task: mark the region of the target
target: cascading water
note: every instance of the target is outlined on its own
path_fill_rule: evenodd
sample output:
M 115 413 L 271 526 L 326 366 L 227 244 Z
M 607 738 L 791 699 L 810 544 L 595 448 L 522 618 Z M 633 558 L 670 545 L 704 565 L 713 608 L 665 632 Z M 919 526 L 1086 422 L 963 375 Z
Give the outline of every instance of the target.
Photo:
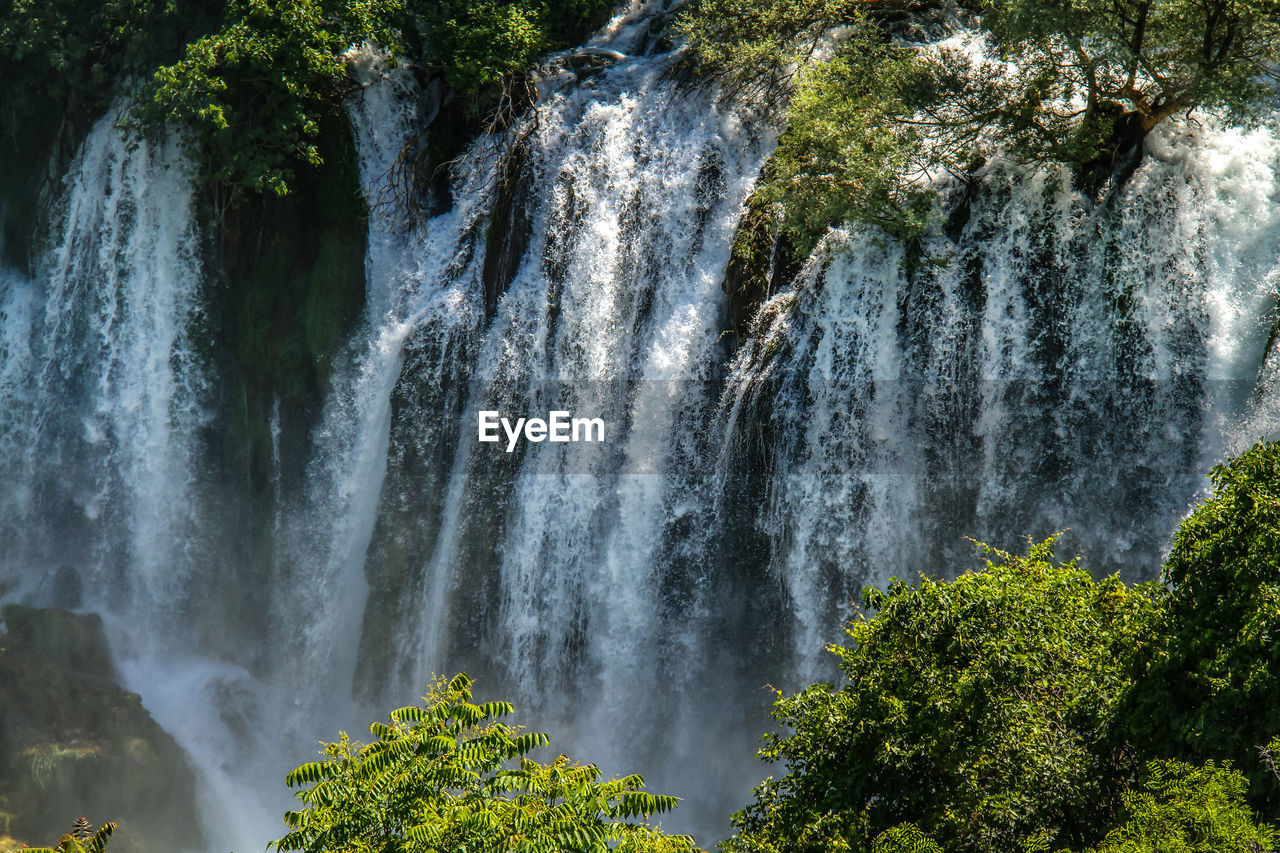
M 634 713 L 658 700 L 675 713 L 708 705 L 697 698 L 720 680 L 697 681 L 709 661 L 686 667 L 677 663 L 687 601 L 655 607 L 696 569 L 673 565 L 667 545 L 691 498 L 680 486 L 714 410 L 724 298 L 719 285 L 736 221 L 771 137 L 737 109 L 720 109 L 711 93 L 692 94 L 667 81 L 673 56 L 633 56 L 640 34 L 621 26 L 589 47 L 612 64 L 577 86 L 555 77 L 535 113 L 503 143 L 473 148 L 451 213 L 427 224 L 424 246 L 405 284 L 407 310 L 388 327 L 405 347 L 404 366 L 393 399 L 388 479 L 369 559 L 372 586 L 357 684 L 403 700 L 420 692 L 432 673 L 468 669 L 490 691 L 510 696 L 539 724 L 559 729 L 579 754 L 617 770 L 673 728 L 673 717 Z M 608 442 L 599 446 L 545 444 L 515 453 L 475 443 L 477 412 L 494 409 L 512 417 L 544 415 L 553 408 L 605 420 Z M 736 768 L 750 759 L 747 735 Z
M 200 432 L 208 425 L 206 358 L 198 342 L 203 332 L 204 279 L 191 173 L 175 139 L 133 144 L 116 128 L 114 111 L 93 126 L 56 194 L 48 244 L 30 281 L 6 271 L 3 275 L 4 362 L 0 370 L 3 491 L 0 495 L 0 533 L 7 600 L 102 612 L 118 666 L 127 686 L 145 696 L 148 707 L 207 770 L 206 781 L 216 782 L 218 749 L 202 750 L 224 730 L 198 690 L 210 681 L 208 670 L 235 669 L 200 658 L 198 631 L 191 630 L 205 594 L 219 586 L 209 546 L 218 547 L 207 521 L 200 462 Z
M 990 167 L 925 253 L 946 263 L 904 266 L 902 250 L 854 231 L 832 235 L 792 286 L 763 306 L 753 333 L 735 355 L 723 342 L 727 302 L 721 284 L 741 210 L 774 137 L 748 108 L 676 81 L 676 56 L 650 37 L 657 1 L 622 14 L 584 48 L 553 58 L 540 81 L 537 105 L 506 134 L 479 138 L 455 165 L 451 205 L 407 198 L 396 160 L 437 117 L 439 96 L 365 47 L 349 55 L 364 86 L 349 107 L 369 216 L 365 315 L 335 366 L 300 484 L 280 475 L 288 437 L 277 402 L 270 426 L 275 469 L 261 530 L 241 531 L 222 509 L 247 495 L 205 482 L 215 383 L 203 331 L 216 277 L 204 268 L 189 169 L 172 141 L 129 149 L 107 117 L 89 135 L 58 196 L 48 250 L 29 276 L 0 271 L 0 596 L 34 603 L 102 610 L 126 682 L 188 751 L 200 773 L 211 850 L 254 849 L 279 832 L 285 770 L 310 758 L 315 743 L 420 696 L 431 674 L 470 670 L 483 692 L 515 700 L 521 720 L 552 732 L 555 748 L 687 798 L 669 824 L 714 841 L 758 774 L 750 759 L 770 696 L 761 685 L 792 686 L 830 674 L 822 655 L 861 584 L 972 567 L 966 534 L 1007 549 L 1071 526 L 1062 547 L 1082 550 L 1091 568 L 1147 576 L 1210 463 L 1275 423 L 1274 364 L 1259 384 L 1280 268 L 1280 130 L 1178 125 L 1157 132 L 1144 165 L 1105 203 L 1078 196 L 1061 173 Z M 562 410 L 606 422 L 602 444 L 476 442 L 479 410 L 518 418 Z M 263 633 L 220 623 L 246 601 L 263 612 Z M 249 569 L 226 565 L 244 541 L 265 543 Z M 57 568 L 75 565 L 87 593 L 73 601 Z
M 32 567 L 19 576 L 30 582 L 46 582 L 40 570 L 66 563 L 84 572 L 89 604 L 104 605 L 150 623 L 174 618 L 184 580 L 193 567 L 186 548 L 199 527 L 194 438 L 206 416 L 201 407 L 202 373 L 192 339 L 200 320 L 198 240 L 192 224 L 190 175 L 177 155 L 175 143 L 143 144 L 131 151 L 108 116 L 92 129 L 63 186 L 55 217 L 55 234 L 32 283 L 6 273 L 4 395 L 6 406 L 6 477 L 2 516 L 7 558 Z
M 908 271 L 901 250 L 856 233 L 835 235 L 796 285 L 765 308 L 756 338 L 736 359 L 725 402 L 730 431 L 720 469 L 725 490 L 740 473 L 733 460 L 760 404 L 772 412 L 770 496 L 757 517 L 770 542 L 771 565 L 797 623 L 797 652 L 811 676 L 822 672 L 812 662 L 862 585 L 921 573 L 946 575 L 967 564 L 965 535 L 1014 551 L 1023 536 L 1043 537 L 1071 527 L 1059 550 L 1083 552 L 1092 570 L 1150 578 L 1172 530 L 1237 429 L 1264 358 L 1280 267 L 1280 149 L 1274 125 L 1249 132 L 1206 125 L 1168 128 L 1152 136 L 1145 164 L 1104 204 L 1072 193 L 1066 172 L 991 169 L 967 205 L 968 220 L 953 238 L 932 239 L 925 251 L 946 263 Z M 1273 427 L 1254 419 L 1249 442 Z

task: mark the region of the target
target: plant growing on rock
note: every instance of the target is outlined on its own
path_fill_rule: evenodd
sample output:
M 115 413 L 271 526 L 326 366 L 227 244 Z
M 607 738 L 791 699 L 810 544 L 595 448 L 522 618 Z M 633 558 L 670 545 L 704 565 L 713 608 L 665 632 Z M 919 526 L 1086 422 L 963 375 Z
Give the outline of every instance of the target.
M 758 82 L 791 99 L 786 128 L 764 191 L 785 206 L 781 225 L 802 253 L 808 253 L 826 226 L 853 220 L 884 227 L 905 239 L 921 235 L 928 222 L 919 212 L 931 176 L 951 172 L 963 178 L 986 157 L 999 153 L 1020 162 L 1052 161 L 1073 164 L 1084 175 L 1135 165 L 1145 135 L 1171 117 L 1200 109 L 1238 120 L 1251 119 L 1273 99 L 1280 54 L 1280 2 L 1276 0 L 996 0 L 963 4 L 953 12 L 940 4 L 857 0 L 765 0 L 696 0 L 687 10 L 680 28 L 703 69 L 743 85 Z
M 346 97 L 357 87 L 347 74 L 347 51 L 366 42 L 379 45 L 393 56 L 412 59 L 420 69 L 443 78 L 473 121 L 493 108 L 512 79 L 530 71 L 540 53 L 563 46 L 601 21 L 612 6 L 607 0 L 577 0 L 561 3 L 533 0 L 228 0 L 220 29 L 187 44 L 183 59 L 156 70 L 135 110 L 136 124 L 146 132 L 165 122 L 184 128 L 190 146 L 209 179 L 238 191 L 289 193 L 296 170 L 323 165 L 320 143 L 327 122 L 341 127 Z

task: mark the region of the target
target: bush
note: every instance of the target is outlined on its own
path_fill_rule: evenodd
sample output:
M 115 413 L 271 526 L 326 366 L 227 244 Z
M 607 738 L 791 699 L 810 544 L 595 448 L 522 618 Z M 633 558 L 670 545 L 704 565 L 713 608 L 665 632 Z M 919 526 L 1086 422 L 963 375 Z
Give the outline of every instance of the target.
M 724 845 L 728 851 L 793 851 L 868 850 L 874 842 L 887 849 L 929 849 L 926 841 L 949 851 L 1008 853 L 1033 836 L 1057 845 L 1088 843 L 1109 820 L 1110 785 L 1132 773 L 1131 757 L 1104 749 L 1113 705 L 1127 688 L 1131 661 L 1149 654 L 1158 613 L 1156 591 L 1148 585 L 1130 589 L 1114 577 L 1096 581 L 1074 563 L 1053 564 L 1052 539 L 1033 547 L 1025 558 L 993 551 L 985 572 L 968 573 L 950 582 L 925 579 L 915 586 L 894 580 L 884 592 L 868 590 L 864 602 L 877 616 L 850 624 L 847 645 L 833 648 L 847 683 L 839 689 L 822 683 L 777 702 L 773 716 L 793 734 L 768 736 L 760 757 L 785 764 L 786 775 L 760 784 L 754 803 L 734 817 L 737 834 Z M 907 823 L 929 839 L 876 838 Z
M 823 683 L 776 702 L 774 715 L 792 734 L 769 736 L 760 757 L 785 764 L 785 775 L 760 784 L 754 802 L 734 818 L 737 834 L 724 845 L 729 853 L 844 850 L 871 853 L 1067 853 L 1268 853 L 1280 839 L 1272 823 L 1280 810 L 1280 577 L 1280 444 L 1263 442 L 1213 471 L 1214 492 L 1180 526 L 1164 568 L 1167 585 L 1125 586 L 1114 577 L 1095 581 L 1075 564 L 1053 565 L 1050 539 L 1020 558 L 997 552 L 985 571 L 911 585 L 894 580 L 886 591 L 866 590 L 865 605 L 877 614 L 848 626 L 849 644 L 833 648 L 847 683 L 838 689 Z
M 644 793 L 639 775 L 601 782 L 596 766 L 572 764 L 564 755 L 545 765 L 529 759 L 527 753 L 548 743 L 548 737 L 499 722 L 513 710 L 504 701 L 473 705 L 471 683 L 465 675 L 436 682 L 422 705 L 394 710 L 387 723 L 373 723 L 369 730 L 377 740 L 359 747 L 345 736 L 325 748 L 325 760 L 302 765 L 288 776 L 288 785 L 302 787 L 296 797 L 307 807 L 284 816 L 291 831 L 272 845 L 279 851 L 381 851 L 475 853 L 610 853 L 691 853 L 696 850 L 690 837 L 667 835 L 647 823 L 649 817 L 675 808 L 676 798 Z
M 128 87 L 142 80 L 129 123 L 138 134 L 154 134 L 165 123 L 179 127 L 203 171 L 201 177 L 235 193 L 289 193 L 298 171 L 323 165 L 321 136 L 344 119 L 344 99 L 356 86 L 347 74 L 346 52 L 368 41 L 379 45 L 449 83 L 470 119 L 480 120 L 531 70 L 540 54 L 572 44 L 604 21 L 613 6 L 610 0 L 191 0 L 113 0 L 88 7 L 74 0 L 0 0 L 0 78 L 11 84 L 0 96 L 0 107 L 15 121 L 66 109 L 82 120 L 94 120 Z
M 1280 812 L 1280 789 L 1257 753 L 1280 728 L 1280 443 L 1264 442 L 1212 471 L 1213 493 L 1180 525 L 1164 570 L 1170 589 L 1159 657 L 1148 672 L 1140 672 L 1124 713 L 1124 733 L 1152 757 L 1176 757 L 1197 761 L 1213 759 L 1234 761 L 1251 778 L 1253 803 L 1274 813 Z

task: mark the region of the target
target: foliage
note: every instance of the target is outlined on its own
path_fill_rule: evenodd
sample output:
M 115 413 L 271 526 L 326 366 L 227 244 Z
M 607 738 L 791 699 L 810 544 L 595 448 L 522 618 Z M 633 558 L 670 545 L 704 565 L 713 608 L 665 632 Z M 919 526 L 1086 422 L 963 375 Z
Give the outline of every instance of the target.
M 924 579 L 916 587 L 894 580 L 884 592 L 868 589 L 864 603 L 879 614 L 848 626 L 848 645 L 834 648 L 847 683 L 840 690 L 821 683 L 777 702 L 773 716 L 793 734 L 768 736 L 760 757 L 785 764 L 786 775 L 760 784 L 754 802 L 734 817 L 737 834 L 724 845 L 730 852 L 864 850 L 880 835 L 908 821 L 929 838 L 885 838 L 886 849 L 927 849 L 932 842 L 949 851 L 1013 851 L 1037 832 L 1049 831 L 1042 841 L 1064 844 L 1084 839 L 1106 818 L 1107 782 L 1125 773 L 1126 756 L 1103 750 L 1110 710 L 1127 685 L 1127 662 L 1148 652 L 1158 611 L 1155 592 L 1148 586 L 1129 589 L 1115 577 L 1095 581 L 1074 563 L 1053 564 L 1050 539 L 1020 558 L 995 551 L 986 571 L 966 574 L 951 582 Z
M 237 191 L 287 193 L 299 170 L 323 163 L 321 137 L 343 118 L 343 97 L 355 87 L 347 74 L 347 52 L 369 41 L 446 79 L 472 119 L 484 116 L 544 52 L 568 45 L 600 23 L 612 8 L 609 0 L 193 0 L 110 0 L 87 7 L 76 0 L 0 0 L 0 75 L 11 85 L 0 97 L 12 118 L 49 111 L 48 100 L 91 118 L 102 112 L 130 78 L 143 80 L 130 123 L 137 133 L 153 133 L 165 122 L 181 127 L 207 178 Z
M 177 38 L 180 16 L 192 10 L 179 8 L 178 0 L 109 0 L 87 5 L 77 0 L 8 0 L 0 3 L 0 78 L 7 82 L 3 94 L 15 111 L 25 113 L 43 98 L 72 99 L 71 109 L 97 112 L 106 107 L 106 97 L 121 75 L 155 61 L 157 49 Z
M 760 88 L 772 92 L 789 82 L 797 69 L 816 58 L 825 33 L 833 26 L 855 20 L 858 6 L 850 0 L 697 0 L 686 7 L 675 27 L 675 32 L 691 45 L 702 67 L 730 80 L 739 88 Z
M 285 814 L 290 832 L 272 845 L 280 851 L 382 851 L 480 853 L 503 851 L 577 853 L 673 853 L 696 850 L 688 837 L 666 835 L 646 822 L 650 816 L 673 809 L 676 798 L 642 792 L 643 779 L 633 775 L 601 783 L 595 766 L 572 764 L 564 755 L 545 765 L 526 758 L 529 752 L 548 743 L 547 735 L 523 731 L 499 721 L 513 710 L 504 702 L 473 704 L 471 681 L 464 675 L 436 682 L 422 705 L 394 710 L 387 723 L 373 723 L 369 729 L 376 739 L 367 746 L 356 746 L 346 736 L 326 746 L 324 760 L 301 765 L 286 778 L 306 808 Z
M 798 236 L 797 250 L 808 253 L 823 227 L 851 220 L 878 225 L 906 239 L 918 236 L 927 224 L 921 216 L 921 176 L 949 171 L 965 178 L 982 159 L 1001 152 L 1017 161 L 1061 161 L 1079 166 L 1082 174 L 1131 161 L 1144 136 L 1168 117 L 1200 108 L 1236 119 L 1249 118 L 1271 99 L 1280 55 L 1280 0 L 989 0 L 972 6 L 971 34 L 941 41 L 936 31 L 955 27 L 934 3 L 911 4 L 870 0 L 771 0 L 757 5 L 744 0 L 698 0 L 690 5 L 679 28 L 704 69 L 742 85 L 747 79 L 792 95 L 787 129 L 776 156 L 783 163 L 764 189 L 784 201 L 784 220 Z M 899 37 L 904 17 L 933 30 L 933 42 L 909 44 Z
M 396 39 L 390 24 L 403 9 L 397 0 L 229 0 L 225 27 L 188 45 L 183 60 L 158 70 L 147 98 L 135 112 L 146 129 L 167 120 L 185 128 L 198 156 L 209 166 L 207 178 L 260 192 L 286 193 L 296 165 L 320 166 L 322 159 L 318 143 L 321 116 L 339 111 L 342 97 L 350 88 L 343 54 L 349 46 L 367 40 L 390 44 Z
M 538 55 L 552 49 L 566 46 L 587 31 L 609 11 L 610 3 L 604 0 L 458 0 L 438 0 L 424 15 L 429 50 L 424 60 L 464 97 L 473 115 L 493 107 L 502 86 L 533 65 Z
M 286 194 L 298 168 L 321 166 L 323 158 L 319 143 L 326 119 L 336 124 L 342 116 L 344 98 L 355 86 L 346 74 L 348 49 L 370 42 L 444 77 L 473 119 L 493 108 L 513 81 L 532 67 L 537 56 L 564 43 L 599 21 L 611 6 L 606 0 L 310 0 L 228 0 L 223 28 L 188 45 L 183 60 L 159 69 L 136 116 L 144 130 L 165 121 L 185 127 L 211 179 L 240 190 Z
M 920 831 L 915 825 L 907 823 L 897 826 L 879 834 L 873 841 L 871 847 L 871 853 L 942 853 L 942 849 L 931 839 Z
M 105 823 L 95 831 L 86 818 L 81 817 L 74 822 L 70 833 L 63 835 L 58 844 L 51 848 L 23 848 L 26 853 L 103 853 L 116 826 L 116 823 Z
M 1131 120 L 1143 135 L 1169 116 L 1198 107 L 1224 111 L 1235 118 L 1251 113 L 1271 92 L 1261 75 L 1275 71 L 1272 65 L 1280 55 L 1280 2 L 1269 0 L 1097 0 L 1067 3 L 1056 0 L 1000 0 L 983 6 L 983 20 L 997 44 L 998 56 L 975 67 L 977 74 L 991 73 L 994 62 L 1015 62 L 1020 92 L 1006 86 L 986 113 L 1005 127 L 1027 154 L 1079 160 L 1098 155 L 1118 125 Z
M 1278 838 L 1275 828 L 1257 821 L 1244 798 L 1248 784 L 1244 776 L 1226 766 L 1218 767 L 1212 761 L 1203 766 L 1194 766 L 1175 761 L 1154 761 L 1148 765 L 1143 785 L 1123 795 L 1123 823 L 1088 853 L 1260 853 L 1272 850 Z
M 1180 526 L 1164 570 L 1171 590 L 1160 658 L 1135 686 L 1127 702 L 1125 734 L 1154 756 L 1162 752 L 1196 760 L 1229 758 L 1250 775 L 1255 803 L 1276 811 L 1280 806 L 1280 787 L 1259 758 L 1258 749 L 1280 729 L 1280 444 L 1263 441 L 1230 462 L 1216 467 L 1211 475 L 1215 490 Z
M 779 205 L 786 212 L 781 226 L 792 242 L 808 251 L 832 224 L 858 219 L 907 237 L 923 232 L 932 208 L 932 194 L 911 180 L 924 174 L 927 166 L 918 160 L 916 130 L 894 118 L 912 112 L 925 84 L 919 62 L 908 52 L 890 43 L 883 34 L 863 22 L 848 39 L 848 48 L 829 61 L 810 66 L 801 77 L 790 106 L 789 125 L 769 166 L 769 176 L 758 192 L 760 202 Z
M 864 601 L 878 615 L 852 623 L 847 647 L 836 647 L 846 686 L 817 685 L 775 703 L 775 718 L 793 733 L 768 737 L 761 757 L 785 764 L 785 775 L 759 785 L 754 803 L 734 818 L 738 834 L 724 845 L 727 851 L 855 850 L 870 853 L 995 851 L 1117 853 L 1266 853 L 1280 848 L 1273 817 L 1280 813 L 1280 659 L 1280 444 L 1263 442 L 1213 471 L 1214 492 L 1180 526 L 1164 568 L 1167 585 L 1127 588 L 1113 577 L 1094 582 L 1073 563 L 1055 567 L 1050 561 L 1051 541 L 1033 547 L 1026 558 L 1001 554 L 982 571 L 945 582 L 924 579 L 915 587 L 894 580 L 886 591 L 867 590 Z

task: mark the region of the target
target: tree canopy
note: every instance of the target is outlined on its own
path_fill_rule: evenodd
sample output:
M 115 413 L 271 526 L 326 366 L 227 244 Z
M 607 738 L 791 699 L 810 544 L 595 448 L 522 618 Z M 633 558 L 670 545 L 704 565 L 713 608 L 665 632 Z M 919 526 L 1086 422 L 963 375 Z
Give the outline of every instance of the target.
M 962 177 L 995 153 L 1019 162 L 1060 161 L 1090 171 L 1132 162 L 1144 136 L 1167 118 L 1199 109 L 1247 121 L 1272 99 L 1280 61 L 1280 2 L 1269 0 L 973 0 L 952 8 L 940 4 L 868 0 L 694 0 L 679 26 L 703 69 L 742 86 L 764 86 L 789 107 L 775 166 L 761 192 L 784 205 L 783 225 L 801 252 L 808 252 L 828 226 L 856 219 L 907 237 L 919 235 L 928 223 L 919 210 L 933 177 L 948 171 Z
M 144 128 L 167 122 L 186 128 L 211 178 L 230 186 L 285 194 L 297 166 L 319 166 L 323 160 L 318 144 L 324 120 L 342 116 L 343 99 L 355 86 L 347 74 L 347 51 L 366 42 L 380 46 L 394 57 L 408 58 L 424 71 L 441 77 L 451 88 L 466 117 L 477 120 L 495 106 L 515 77 L 529 72 L 540 54 L 571 42 L 600 22 L 610 9 L 609 0 L 478 0 L 227 0 L 223 27 L 188 44 L 183 59 L 157 69 L 136 111 Z
M 988 549 L 986 568 L 949 581 L 891 582 L 885 591 L 866 590 L 867 613 L 848 626 L 848 643 L 835 647 L 844 684 L 818 684 L 776 702 L 774 715 L 785 731 L 769 736 L 759 756 L 785 770 L 756 788 L 754 802 L 734 817 L 736 833 L 724 846 L 729 853 L 844 850 L 871 853 L 1006 853 L 1010 851 L 1113 853 L 1264 853 L 1278 849 L 1280 806 L 1280 677 L 1275 638 L 1280 635 L 1280 443 L 1263 442 L 1213 471 L 1214 492 L 1182 523 L 1164 568 L 1166 583 L 1128 587 L 1114 577 L 1095 580 L 1074 562 L 1056 564 L 1050 539 L 1020 557 Z
M 1150 646 L 1158 611 L 1153 587 L 1129 588 L 1113 577 L 1098 582 L 1074 563 L 1052 563 L 1052 540 L 1033 547 L 1026 558 L 995 552 L 985 571 L 968 573 L 951 582 L 926 579 L 914 586 L 894 580 L 884 592 L 868 589 L 864 604 L 876 614 L 848 626 L 848 644 L 834 648 L 846 686 L 819 684 L 777 702 L 774 717 L 792 734 L 770 736 L 760 756 L 784 764 L 787 773 L 758 787 L 755 802 L 734 818 L 739 831 L 726 847 L 730 852 L 868 850 L 879 835 L 907 822 L 913 824 L 948 851 L 1009 851 L 1041 831 L 1056 845 L 1080 841 L 1104 818 L 1107 780 L 1116 777 L 1125 758 L 1103 752 L 1109 711 L 1127 687 L 1127 660 Z
M 436 682 L 422 704 L 393 711 L 386 723 L 374 722 L 369 729 L 375 740 L 360 747 L 344 736 L 325 747 L 323 760 L 298 766 L 286 779 L 305 807 L 284 816 L 290 832 L 272 845 L 279 851 L 362 851 L 386 853 L 674 853 L 696 851 L 688 836 L 669 835 L 649 825 L 648 818 L 675 808 L 676 798 L 646 793 L 639 775 L 603 781 L 596 766 L 574 764 L 562 755 L 546 765 L 528 758 L 529 752 L 548 745 L 548 736 L 500 722 L 513 711 L 506 702 L 472 703 L 472 682 L 464 675 Z

